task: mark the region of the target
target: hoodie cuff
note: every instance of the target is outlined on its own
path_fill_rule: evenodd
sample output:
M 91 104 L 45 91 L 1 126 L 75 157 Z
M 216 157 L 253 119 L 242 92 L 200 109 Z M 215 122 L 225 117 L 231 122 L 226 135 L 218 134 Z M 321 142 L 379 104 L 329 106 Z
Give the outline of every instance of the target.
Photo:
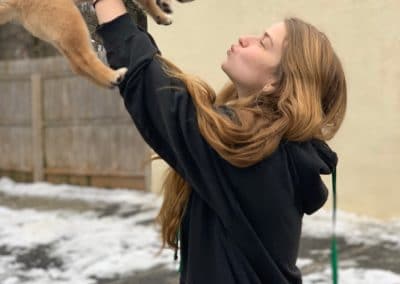
M 117 48 L 125 42 L 125 40 L 134 35 L 140 33 L 140 30 L 134 22 L 131 17 L 128 13 L 127 13 L 116 18 L 109 22 L 104 23 L 100 25 L 96 28 L 96 33 L 102 38 L 104 46 L 106 50 L 112 50 Z

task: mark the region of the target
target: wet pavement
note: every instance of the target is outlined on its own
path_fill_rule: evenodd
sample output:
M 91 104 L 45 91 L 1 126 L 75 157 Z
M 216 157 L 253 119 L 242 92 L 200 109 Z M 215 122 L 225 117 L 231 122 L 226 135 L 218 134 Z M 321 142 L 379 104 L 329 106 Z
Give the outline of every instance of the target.
M 386 236 L 381 240 L 378 234 L 373 242 L 352 240 L 346 236 L 338 236 L 339 260 L 340 267 L 339 276 L 342 271 L 356 271 L 361 275 L 358 281 L 353 274 L 352 279 L 341 283 L 373 283 L 362 281 L 368 271 L 379 271 L 396 276 L 376 283 L 387 283 L 400 284 L 400 248 L 399 236 L 400 232 L 382 224 L 378 224 L 379 229 L 378 233 Z M 0 207 L 14 210 L 33 209 L 39 212 L 49 212 L 60 209 L 81 214 L 88 212 L 95 213 L 100 219 L 111 216 L 118 217 L 122 220 L 131 218 L 146 211 L 156 211 L 156 206 L 150 207 L 137 204 L 128 205 L 115 202 L 106 203 L 100 202 L 89 202 L 75 197 L 71 199 L 49 198 L 41 196 L 26 196 L 10 195 L 0 191 Z M 304 283 L 330 283 L 330 245 L 331 239 L 329 234 L 315 235 L 311 232 L 305 232 L 302 236 L 298 263 L 304 278 Z M 43 270 L 62 269 L 65 261 L 51 254 L 55 243 L 42 244 L 23 249 L 0 243 L 0 260 L 13 256 L 14 264 L 22 270 L 30 270 L 39 269 Z M 167 284 L 178 283 L 178 274 L 176 270 L 163 264 L 159 264 L 149 269 L 134 269 L 130 272 L 107 277 L 92 276 L 90 283 L 101 284 Z M 153 226 L 154 217 L 142 218 L 140 224 L 144 226 Z M 7 279 L 7 272 L 0 269 L 0 284 L 19 283 L 10 281 L 6 282 L 1 281 Z M 20 282 L 24 280 L 25 275 L 19 275 Z

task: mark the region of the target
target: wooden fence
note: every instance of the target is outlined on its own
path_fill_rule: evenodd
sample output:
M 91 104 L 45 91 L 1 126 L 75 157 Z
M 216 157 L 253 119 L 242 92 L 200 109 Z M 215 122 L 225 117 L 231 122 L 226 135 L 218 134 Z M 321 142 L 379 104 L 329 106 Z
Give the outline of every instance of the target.
M 71 72 L 66 61 L 61 56 L 42 59 L 0 62 L 0 176 L 5 175 L 20 181 L 39 181 L 44 180 L 56 183 L 66 183 L 107 187 L 120 187 L 150 190 L 151 164 L 144 162 L 149 159 L 151 151 L 141 137 L 123 106 L 123 102 L 117 90 L 105 90 Z

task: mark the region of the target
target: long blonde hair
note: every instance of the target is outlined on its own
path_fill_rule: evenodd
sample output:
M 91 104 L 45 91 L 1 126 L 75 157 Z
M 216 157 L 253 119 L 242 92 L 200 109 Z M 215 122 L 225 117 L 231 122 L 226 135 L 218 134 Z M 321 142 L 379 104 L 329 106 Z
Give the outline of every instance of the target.
M 347 94 L 345 78 L 341 63 L 326 36 L 311 25 L 297 18 L 284 19 L 287 33 L 281 60 L 275 74 L 278 79 L 273 93 L 258 93 L 245 98 L 238 98 L 234 85 L 229 84 L 217 95 L 210 86 L 198 78 L 184 73 L 165 58 L 159 57 L 169 75 L 183 82 L 191 96 L 196 109 L 197 122 L 201 134 L 219 155 L 233 165 L 239 167 L 246 167 L 252 165 L 269 156 L 277 147 L 282 139 L 293 141 L 305 141 L 315 138 L 327 141 L 335 135 L 342 123 L 346 109 Z M 162 248 L 166 246 L 177 249 L 176 236 L 191 190 L 190 185 L 177 173 L 169 167 L 162 189 L 164 200 L 156 220 L 161 226 Z M 216 111 L 214 107 L 226 104 L 237 113 L 239 124 Z

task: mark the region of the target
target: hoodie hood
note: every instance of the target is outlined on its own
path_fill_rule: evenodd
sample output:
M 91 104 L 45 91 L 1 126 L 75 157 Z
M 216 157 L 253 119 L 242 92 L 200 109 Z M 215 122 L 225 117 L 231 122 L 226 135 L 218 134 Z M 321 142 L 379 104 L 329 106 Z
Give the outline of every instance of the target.
M 321 165 L 320 174 L 332 174 L 333 171 L 336 167 L 338 162 L 338 158 L 336 153 L 333 151 L 331 149 L 325 141 L 319 140 L 314 139 L 310 142 L 314 148 L 318 156 L 321 161 Z
M 299 190 L 300 195 L 298 199 L 303 212 L 310 215 L 322 207 L 328 198 L 328 189 L 321 178 L 321 174 L 326 175 L 331 174 L 336 167 L 338 162 L 337 154 L 322 140 L 313 139 L 313 140 L 296 144 L 292 152 L 296 168 L 296 172 L 298 180 Z

